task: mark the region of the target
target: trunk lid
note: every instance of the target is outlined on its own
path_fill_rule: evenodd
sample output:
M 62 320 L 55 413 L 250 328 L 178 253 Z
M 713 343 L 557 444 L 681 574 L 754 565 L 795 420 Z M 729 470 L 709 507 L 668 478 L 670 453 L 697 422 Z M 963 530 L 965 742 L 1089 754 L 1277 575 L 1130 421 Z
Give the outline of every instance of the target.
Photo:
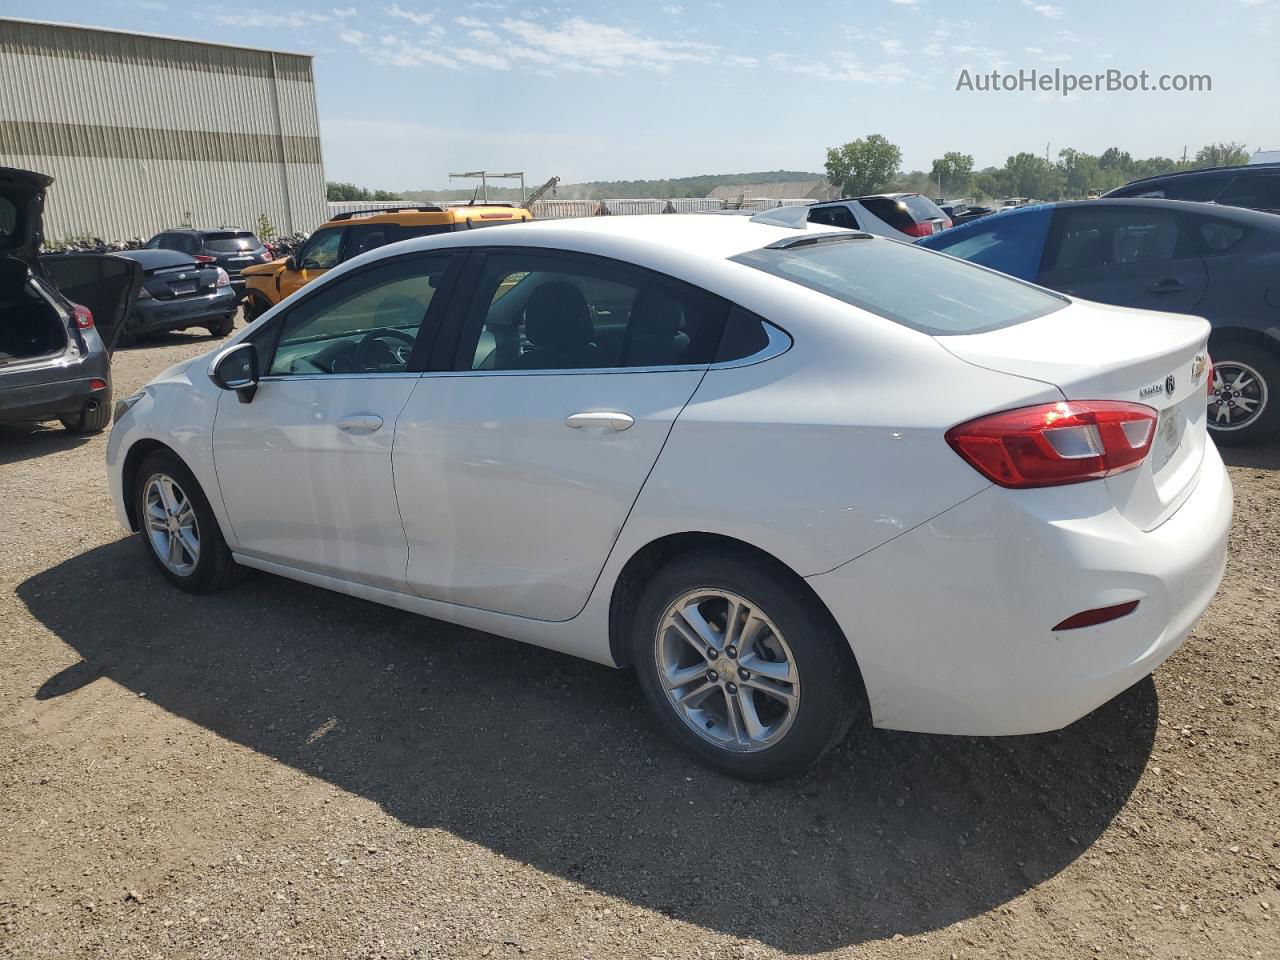
M 981 367 L 1053 384 L 1069 400 L 1117 400 L 1143 404 L 1159 412 L 1151 451 L 1139 467 L 1107 478 L 1105 482 L 1123 516 L 1143 530 L 1153 529 L 1174 513 L 1195 487 L 1206 444 L 1207 399 L 1206 393 L 1209 323 L 1197 317 L 1136 310 L 1074 300 L 1069 307 L 1032 320 L 981 334 L 938 337 L 938 342 L 956 357 Z
M 0 167 L 0 256 L 13 256 L 33 267 L 41 243 L 42 215 L 46 190 L 53 181 L 50 176 L 14 168 Z

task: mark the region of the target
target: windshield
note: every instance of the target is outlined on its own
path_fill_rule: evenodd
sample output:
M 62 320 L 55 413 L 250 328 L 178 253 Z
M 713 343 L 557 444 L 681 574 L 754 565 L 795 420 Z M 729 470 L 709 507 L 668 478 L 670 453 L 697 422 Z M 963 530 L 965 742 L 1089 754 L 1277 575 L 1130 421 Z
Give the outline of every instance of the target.
M 934 336 L 974 334 L 1016 324 L 1056 311 L 1067 304 L 1066 298 L 1023 282 L 907 244 L 877 237 L 803 244 L 786 248 L 765 248 L 729 258 L 816 291 L 908 327 Z

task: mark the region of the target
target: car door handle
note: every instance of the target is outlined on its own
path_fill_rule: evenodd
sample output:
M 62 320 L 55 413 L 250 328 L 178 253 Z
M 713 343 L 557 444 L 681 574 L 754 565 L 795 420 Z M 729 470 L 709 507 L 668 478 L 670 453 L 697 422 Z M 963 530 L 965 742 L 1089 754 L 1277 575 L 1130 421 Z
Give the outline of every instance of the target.
M 634 418 L 624 412 L 581 412 L 566 417 L 565 424 L 570 427 L 576 429 L 587 427 L 601 427 L 618 432 L 625 431 L 635 424 Z
M 1166 278 L 1150 285 L 1149 291 L 1156 294 L 1173 293 L 1180 292 L 1186 289 L 1185 284 L 1174 278 Z
M 379 429 L 383 424 L 383 420 L 380 416 L 368 414 L 364 415 L 354 415 L 346 417 L 338 421 L 337 425 L 340 430 L 351 432 L 373 432 Z

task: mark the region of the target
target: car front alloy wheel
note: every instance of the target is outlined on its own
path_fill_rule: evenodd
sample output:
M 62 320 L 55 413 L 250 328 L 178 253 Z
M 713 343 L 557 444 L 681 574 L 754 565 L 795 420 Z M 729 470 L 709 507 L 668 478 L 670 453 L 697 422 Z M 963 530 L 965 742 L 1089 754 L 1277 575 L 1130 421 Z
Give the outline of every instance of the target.
M 172 477 L 159 473 L 153 475 L 147 480 L 143 495 L 147 539 L 159 562 L 175 576 L 189 577 L 195 570 L 200 558 L 200 531 L 191 499 Z

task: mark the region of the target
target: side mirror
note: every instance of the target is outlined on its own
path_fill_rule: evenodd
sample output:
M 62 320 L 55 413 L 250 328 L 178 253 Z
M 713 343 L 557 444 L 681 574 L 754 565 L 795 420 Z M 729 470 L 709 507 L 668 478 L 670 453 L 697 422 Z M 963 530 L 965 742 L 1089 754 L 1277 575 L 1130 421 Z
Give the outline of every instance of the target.
M 241 403 L 248 403 L 252 401 L 258 387 L 260 375 L 257 346 L 250 342 L 242 342 L 228 349 L 215 358 L 209 370 L 209 376 L 213 383 L 221 389 L 236 392 Z
M 298 262 L 294 256 L 290 255 L 285 262 L 286 269 L 291 272 L 297 272 L 299 268 Z

